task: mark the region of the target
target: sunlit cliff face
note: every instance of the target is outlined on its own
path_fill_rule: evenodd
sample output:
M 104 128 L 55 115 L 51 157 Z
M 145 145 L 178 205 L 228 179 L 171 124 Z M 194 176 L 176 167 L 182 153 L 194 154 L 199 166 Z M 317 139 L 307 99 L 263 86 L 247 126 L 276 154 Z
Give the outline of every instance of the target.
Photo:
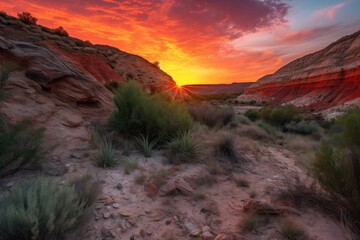
M 44 0 L 0 0 L 0 9 L 13 16 L 22 11 L 29 11 L 39 19 L 38 23 L 53 28 L 63 26 L 72 36 L 95 43 L 112 45 L 122 50 L 142 56 L 151 61 L 159 61 L 162 69 L 172 76 L 179 85 L 198 83 L 226 83 L 252 81 L 271 73 L 286 63 L 302 55 L 321 48 L 340 37 L 358 30 L 360 19 L 356 9 L 360 10 L 360 1 L 352 0 L 328 0 L 324 1 L 302 0 L 162 0 L 67 0 L 60 1 Z

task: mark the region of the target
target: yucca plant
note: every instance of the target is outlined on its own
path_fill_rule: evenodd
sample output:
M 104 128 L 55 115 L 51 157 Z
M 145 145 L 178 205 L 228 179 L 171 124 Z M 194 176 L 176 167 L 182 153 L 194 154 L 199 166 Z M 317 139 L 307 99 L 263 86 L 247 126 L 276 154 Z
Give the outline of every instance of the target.
M 100 139 L 99 150 L 97 157 L 97 163 L 99 167 L 105 168 L 112 167 L 116 164 L 117 160 L 115 154 L 116 156 L 116 151 L 111 141 L 105 138 Z
M 173 138 L 168 144 L 167 146 L 168 150 L 168 155 L 170 163 L 179 163 L 190 162 L 194 160 L 197 156 L 198 154 L 198 143 L 191 137 L 189 132 L 186 132 L 177 137 Z
M 148 136 L 140 135 L 140 137 L 135 138 L 135 140 L 136 144 L 139 149 L 144 155 L 144 156 L 148 158 L 151 157 L 153 149 L 157 143 L 157 140 L 153 140 L 151 141 Z

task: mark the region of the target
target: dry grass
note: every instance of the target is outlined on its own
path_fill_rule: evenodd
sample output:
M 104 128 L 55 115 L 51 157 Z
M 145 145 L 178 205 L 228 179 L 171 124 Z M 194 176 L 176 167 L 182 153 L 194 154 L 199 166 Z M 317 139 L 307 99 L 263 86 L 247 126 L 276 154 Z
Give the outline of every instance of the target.
M 138 161 L 134 159 L 125 159 L 122 163 L 123 171 L 124 169 L 125 174 L 129 174 L 136 170 L 138 167 Z
M 262 216 L 261 216 L 254 214 L 245 214 L 240 224 L 240 228 L 242 232 L 250 232 L 257 233 L 261 227 L 263 227 L 269 224 L 269 218 Z
M 281 228 L 281 234 L 285 239 L 290 240 L 303 240 L 307 239 L 305 231 L 300 225 L 292 220 L 288 219 L 287 219 L 282 223 Z
M 243 125 L 239 128 L 238 133 L 241 136 L 245 136 L 255 140 L 267 140 L 271 139 L 270 135 L 264 130 L 259 127 L 255 125 Z
M 164 184 L 166 183 L 166 180 L 168 176 L 168 174 L 167 170 L 163 169 L 159 169 L 161 170 L 156 170 L 152 172 L 151 173 L 150 178 L 152 183 L 158 188 L 159 188 Z
M 144 173 L 139 173 L 141 174 L 136 175 L 134 181 L 135 179 L 135 183 L 139 185 L 145 184 L 143 183 L 145 182 L 147 177 L 146 176 Z
M 213 148 L 214 150 L 214 156 L 223 161 L 227 160 L 233 163 L 238 161 L 240 159 L 237 152 L 234 141 L 235 141 L 235 136 L 227 132 L 220 132 L 216 138 L 214 142 Z
M 318 143 L 308 137 L 304 136 L 298 136 L 290 134 L 289 134 L 287 135 L 286 135 L 284 140 L 285 140 L 287 146 L 292 150 L 299 153 L 303 153 L 314 150 L 318 147 Z

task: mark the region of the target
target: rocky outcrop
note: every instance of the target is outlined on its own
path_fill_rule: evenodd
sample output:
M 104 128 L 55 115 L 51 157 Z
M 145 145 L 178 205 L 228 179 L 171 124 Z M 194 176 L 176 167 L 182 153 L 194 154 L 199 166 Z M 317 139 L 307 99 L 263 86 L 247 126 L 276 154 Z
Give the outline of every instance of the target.
M 264 77 L 260 79 L 254 84 L 245 90 L 244 94 L 237 99 L 244 101 L 256 100 L 260 102 L 264 101 L 276 105 L 278 104 L 289 103 L 304 107 L 309 110 L 321 110 L 347 103 L 348 102 L 360 98 L 360 30 L 352 35 L 346 36 L 328 46 L 322 50 L 298 59 L 286 65 L 273 74 Z
M 24 48 L 24 51 L 33 51 L 35 54 L 40 47 L 43 52 L 38 54 L 44 56 L 44 61 L 52 61 L 55 59 L 48 59 L 48 55 L 42 55 L 48 51 L 56 52 L 59 57 L 61 67 L 61 59 L 71 63 L 72 69 L 76 67 L 77 71 L 84 73 L 102 83 L 114 80 L 122 82 L 132 79 L 140 83 L 146 89 L 150 92 L 168 89 L 176 85 L 171 77 L 160 69 L 160 68 L 139 56 L 127 53 L 116 48 L 104 45 L 92 44 L 88 41 L 83 41 L 72 37 L 60 36 L 50 29 L 43 26 L 35 25 L 27 25 L 15 18 L 4 14 L 0 14 L 0 36 L 5 37 L 10 40 L 15 41 L 20 41 L 24 44 L 31 44 L 34 49 Z M 5 48 L 1 42 L 0 47 Z M 12 46 L 6 46 L 7 49 Z
M 115 48 L 99 45 L 94 45 L 87 41 L 82 41 L 74 38 L 57 35 L 53 30 L 37 25 L 27 25 L 12 17 L 0 13 L 0 74 L 1 76 L 6 62 L 10 62 L 16 66 L 15 70 L 11 72 L 9 78 L 4 87 L 7 97 L 0 103 L 0 113 L 4 115 L 11 124 L 25 120 L 29 121 L 32 127 L 45 127 L 45 143 L 51 150 L 52 158 L 60 160 L 69 151 L 88 147 L 90 139 L 90 126 L 92 122 L 99 121 L 106 122 L 114 108 L 111 92 L 104 87 L 104 83 L 113 80 L 124 82 L 131 78 L 138 82 L 149 91 L 156 91 L 166 89 L 175 84 L 171 77 L 152 64 L 141 57 L 123 52 Z

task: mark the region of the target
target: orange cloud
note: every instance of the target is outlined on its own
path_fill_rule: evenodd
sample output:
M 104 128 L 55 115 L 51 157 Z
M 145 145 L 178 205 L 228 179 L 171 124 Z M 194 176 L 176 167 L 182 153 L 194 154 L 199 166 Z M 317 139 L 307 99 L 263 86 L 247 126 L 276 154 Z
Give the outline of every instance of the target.
M 140 55 L 151 61 L 159 61 L 162 69 L 170 74 L 181 85 L 193 83 L 226 83 L 246 81 L 254 81 L 264 75 L 272 72 L 284 63 L 281 58 L 269 50 L 255 51 L 234 48 L 232 41 L 244 35 L 287 23 L 286 16 L 289 6 L 281 0 L 226 0 L 222 1 L 212 0 L 179 0 L 163 1 L 141 0 L 97 0 L 77 1 L 69 0 L 59 1 L 37 0 L 28 1 L 22 0 L 12 0 L 2 3 L 1 7 L 9 14 L 14 15 L 18 12 L 29 11 L 39 19 L 39 24 L 54 28 L 62 25 L 73 36 L 96 43 L 112 45 L 122 50 Z

